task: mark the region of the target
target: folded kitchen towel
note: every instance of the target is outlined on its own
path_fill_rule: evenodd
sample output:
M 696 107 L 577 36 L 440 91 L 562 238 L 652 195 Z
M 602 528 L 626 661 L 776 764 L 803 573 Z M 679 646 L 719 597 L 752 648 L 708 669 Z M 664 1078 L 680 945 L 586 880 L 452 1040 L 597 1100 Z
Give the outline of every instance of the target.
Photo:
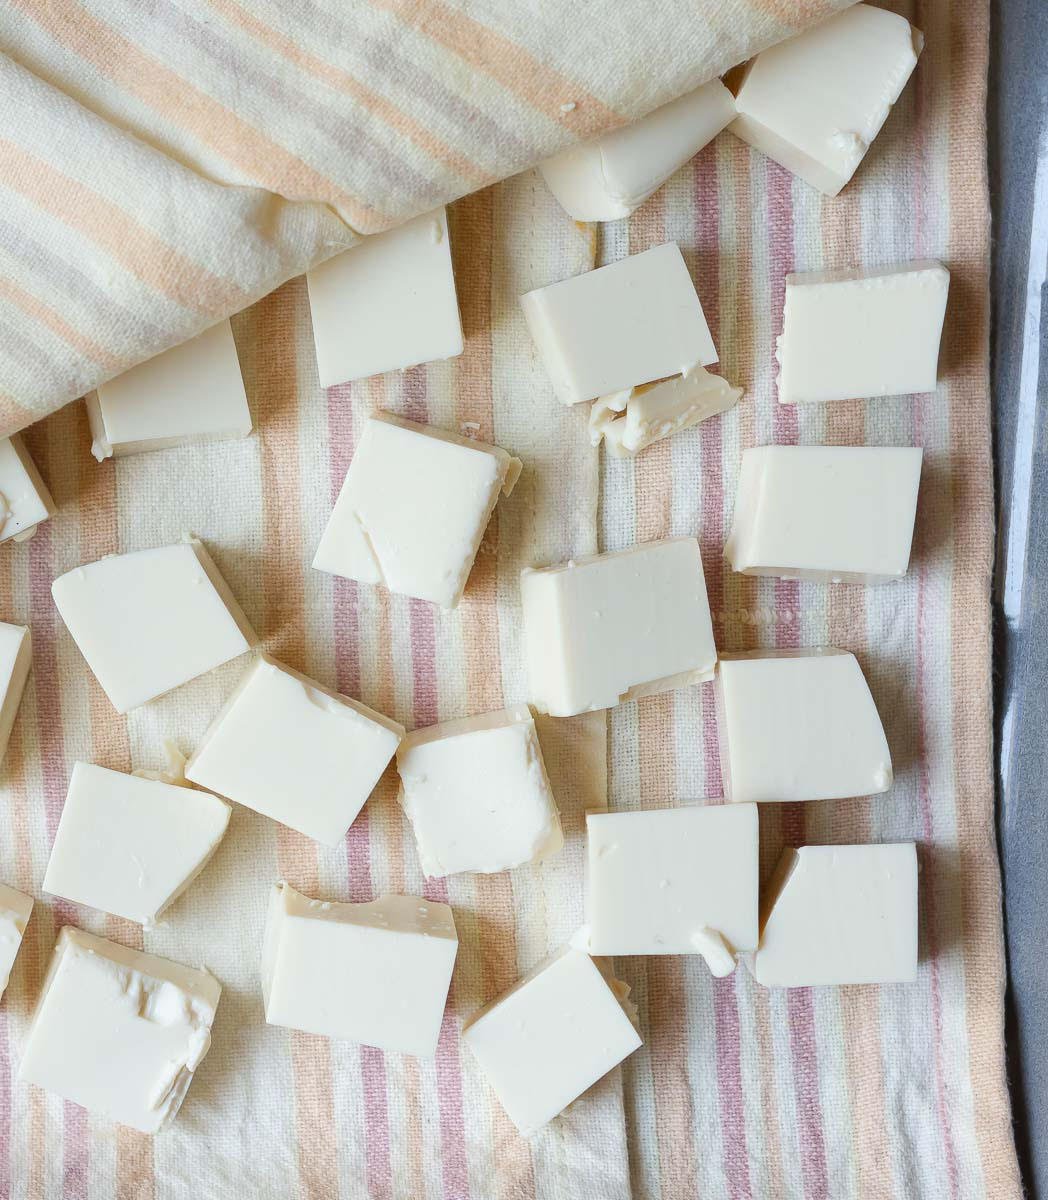
M 377 232 L 528 167 L 564 146 L 637 118 L 852 0 L 591 0 L 582 7 L 557 0 L 47 0 L 9 0 L 0 25 L 0 431 L 10 433 L 128 368 L 246 306 L 364 234 Z

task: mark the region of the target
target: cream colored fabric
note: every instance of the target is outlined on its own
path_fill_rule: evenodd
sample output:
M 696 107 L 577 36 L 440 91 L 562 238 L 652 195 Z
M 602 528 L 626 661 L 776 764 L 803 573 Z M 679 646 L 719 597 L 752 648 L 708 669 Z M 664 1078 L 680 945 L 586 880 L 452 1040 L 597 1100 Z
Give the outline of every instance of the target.
M 850 0 L 665 0 L 639 9 L 616 0 L 591 0 L 583 12 L 555 0 L 521 4 L 487 0 L 23 0 L 12 0 L 0 25 L 0 431 L 14 431 L 125 369 L 254 302 L 287 279 L 351 244 L 356 234 L 378 231 L 524 169 L 566 145 L 642 115 Z

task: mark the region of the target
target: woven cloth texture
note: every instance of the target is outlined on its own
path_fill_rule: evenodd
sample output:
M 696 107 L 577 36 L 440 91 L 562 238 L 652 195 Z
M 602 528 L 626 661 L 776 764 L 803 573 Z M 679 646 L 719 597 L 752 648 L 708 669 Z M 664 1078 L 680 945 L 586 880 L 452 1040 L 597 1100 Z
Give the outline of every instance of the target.
M 48 0 L 8 0 L 0 27 L 0 433 L 18 429 L 136 363 L 241 309 L 368 232 L 375 232 L 519 172 L 564 146 L 643 115 L 852 0 L 661 0 L 656 4 L 587 0 L 583 10 L 559 0 Z
M 523 700 L 519 568 L 673 533 L 700 536 L 720 648 L 833 644 L 858 653 L 885 722 L 897 773 L 893 790 L 877 799 L 776 807 L 761 814 L 765 873 L 784 843 L 916 839 L 921 863 L 921 967 L 913 987 L 764 991 L 742 969 L 718 981 L 693 958 L 618 959 L 638 1005 L 645 1046 L 533 1140 L 517 1136 L 457 1035 L 462 1020 L 564 942 L 583 920 L 583 811 L 715 799 L 721 794 L 712 689 L 701 685 L 576 720 L 539 722 L 546 760 L 564 817 L 566 850 L 550 862 L 497 875 L 425 881 L 389 774 L 339 848 L 324 848 L 239 806 L 215 859 L 153 931 L 41 896 L 0 1011 L 0 1195 L 26 1200 L 224 1200 L 236 1196 L 314 1200 L 1011 1200 L 1020 1196 L 1003 1070 L 1000 896 L 992 820 L 989 628 L 992 503 L 987 366 L 988 219 L 983 122 L 988 12 L 986 0 L 899 5 L 928 38 L 916 74 L 853 184 L 836 200 L 825 199 L 725 133 L 628 221 L 586 229 L 562 213 L 533 171 L 476 192 L 450 207 L 451 236 L 467 343 L 462 358 L 324 391 L 318 387 L 304 280 L 295 277 L 232 321 L 257 430 L 249 439 L 94 462 L 83 405 L 71 404 L 31 427 L 26 440 L 60 507 L 32 540 L 0 553 L 0 617 L 32 625 L 35 663 L 0 778 L 0 879 L 37 895 L 75 760 L 124 769 L 159 766 L 164 736 L 191 750 L 246 665 L 236 661 L 123 718 L 116 716 L 57 617 L 48 589 L 56 574 L 104 554 L 169 543 L 189 530 L 203 538 L 271 654 L 414 727 Z M 520 293 L 669 238 L 680 242 L 720 349 L 722 373 L 747 389 L 739 408 L 625 462 L 600 457 L 587 443 L 584 409 L 557 405 L 520 318 Z M 57 927 L 69 922 L 216 972 L 224 987 L 212 1045 L 173 1127 L 151 1140 L 16 1081 L 17 1065 Z M 266 1026 L 257 974 L 267 890 L 278 877 L 321 898 L 364 901 L 388 889 L 452 903 L 462 944 L 438 1055 L 430 1063 Z M 498 505 L 461 606 L 453 613 L 322 575 L 308 566 L 367 414 L 380 408 L 499 443 L 525 460 L 521 484 Z M 900 584 L 874 589 L 754 580 L 733 575 L 721 561 L 742 447 L 792 442 L 921 444 L 927 452 L 912 569 Z M 953 272 L 940 386 L 935 395 L 795 409 L 776 405 L 773 352 L 787 271 L 937 257 Z M 84 272 L 143 346 L 199 320 L 83 244 L 75 255 L 54 214 L 22 222 L 32 203 L 2 177 L 3 288 L 25 288 L 15 233 L 32 232 L 54 281 L 47 305 L 100 344 L 115 344 Z M 215 277 L 290 231 L 302 239 L 274 273 L 299 271 L 332 211 L 270 200 L 260 226 L 257 188 L 230 187 Z M 43 58 L 71 71 L 71 54 L 40 30 L 81 6 L 11 4 L 1 36 L 22 38 L 15 77 L 40 90 Z M 43 320 L 35 359 L 67 382 L 89 358 Z M 477 104 L 522 106 L 551 149 L 562 127 L 477 70 Z M 780 28 L 787 5 L 719 6 L 733 30 Z M 110 2 L 98 10 L 142 38 L 167 6 Z M 170 169 L 208 199 L 218 175 L 193 168 L 187 133 Z M 649 58 L 638 78 L 612 81 L 619 105 L 655 103 Z M 104 127 L 116 142 L 126 124 L 110 78 Z M 173 178 L 171 219 L 182 231 L 197 218 Z M 308 24 L 321 8 L 296 0 L 269 15 Z M 592 92 L 613 87 L 579 49 L 575 63 Z M 37 155 L 65 127 L 58 119 L 31 134 Z M 227 36 L 233 3 L 210 4 L 212 26 Z M 128 208 L 139 172 L 108 182 Z M 5 371 L 24 343 L 5 334 L 0 346 Z M 154 133 L 124 146 L 146 157 L 158 153 Z M 409 6 L 390 2 L 366 10 L 402 20 Z M 46 194 L 78 208 L 82 194 L 47 188 Z M 615 45 L 619 63 L 640 61 L 636 46 Z M 671 67 L 687 56 L 670 37 L 664 50 Z M 420 4 L 420 17 L 460 11 Z M 650 52 L 654 32 L 631 31 Z M 138 120 L 157 115 L 136 99 Z

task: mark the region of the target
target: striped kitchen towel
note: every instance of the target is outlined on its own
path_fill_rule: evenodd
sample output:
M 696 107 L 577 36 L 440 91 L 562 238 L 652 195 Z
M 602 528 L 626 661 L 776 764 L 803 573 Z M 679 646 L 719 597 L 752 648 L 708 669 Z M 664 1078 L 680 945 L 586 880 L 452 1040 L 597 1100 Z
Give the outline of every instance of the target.
M 21 428 L 132 365 L 242 309 L 355 240 L 519 172 L 566 145 L 643 115 L 852 0 L 661 0 L 656 4 L 589 0 L 583 9 L 553 0 L 7 0 L 0 11 L 0 435 Z
M 152 931 L 40 897 L 0 1012 L 0 1196 L 18 1200 L 854 1200 L 1019 1200 L 1003 1064 L 1003 960 L 990 767 L 989 590 L 992 508 L 987 371 L 988 216 L 982 131 L 989 0 L 897 0 L 928 38 L 916 75 L 852 185 L 836 200 L 824 198 L 724 133 L 629 220 L 595 229 L 568 220 L 533 171 L 473 193 L 450 208 L 451 236 L 467 346 L 461 358 L 327 390 L 318 387 L 304 280 L 296 277 L 233 319 L 257 431 L 250 439 L 94 462 L 83 406 L 67 405 L 26 435 L 60 510 L 31 540 L 0 553 L 0 617 L 32 625 L 35 665 L 0 776 L 0 880 L 38 895 L 73 761 L 85 759 L 122 769 L 158 766 L 164 736 L 191 750 L 244 667 L 234 662 L 127 716 L 116 716 L 55 614 L 48 589 L 56 574 L 104 554 L 171 542 L 188 529 L 203 538 L 272 654 L 414 727 L 524 699 L 518 570 L 667 533 L 700 536 L 720 647 L 837 644 L 859 654 L 886 724 L 897 769 L 894 789 L 876 799 L 779 807 L 763 816 L 765 871 L 783 843 L 913 838 L 921 845 L 921 967 L 915 986 L 766 992 L 745 973 L 714 981 L 697 959 L 618 959 L 639 1008 L 644 1047 L 534 1139 L 517 1136 L 457 1035 L 463 1020 L 567 939 L 583 918 L 583 811 L 717 799 L 721 790 L 712 692 L 705 684 L 573 720 L 539 722 L 545 757 L 564 818 L 566 849 L 548 862 L 497 875 L 425 881 L 389 775 L 339 848 L 322 847 L 239 806 L 214 861 Z M 208 210 L 223 252 L 187 258 L 147 227 L 126 158 L 88 192 L 48 183 L 57 165 L 22 146 L 29 117 L 5 133 L 5 153 L 31 157 L 33 174 L 2 175 L 3 286 L 21 301 L 5 314 L 4 369 L 68 380 L 85 347 L 112 344 L 101 319 L 135 330 L 140 346 L 208 298 L 210 321 L 250 260 L 291 275 L 342 221 L 321 205 L 286 204 L 246 181 L 203 142 L 229 134 L 202 92 L 168 156 L 171 228 L 207 230 L 188 193 L 229 204 Z M 520 293 L 671 237 L 680 241 L 717 339 L 723 374 L 747 389 L 739 408 L 626 461 L 599 459 L 587 441 L 584 411 L 558 405 L 519 315 Z M 150 1139 L 17 1082 L 17 1065 L 57 927 L 70 922 L 214 971 L 224 985 L 212 1047 L 172 1128 Z M 257 975 L 267 889 L 280 876 L 317 897 L 363 901 L 383 891 L 415 892 L 453 903 L 462 946 L 437 1057 L 427 1062 L 266 1026 Z M 520 484 L 497 508 L 461 606 L 451 613 L 312 571 L 309 564 L 366 415 L 379 407 L 498 443 L 525 460 Z M 770 441 L 923 444 L 927 455 L 913 565 L 906 581 L 875 590 L 735 577 L 720 561 L 742 448 Z M 786 271 L 941 256 L 953 272 L 940 387 L 934 395 L 796 409 L 776 406 L 773 353 Z M 273 0 L 256 35 L 275 50 L 269 96 L 317 95 L 340 75 L 303 82 L 310 53 L 368 65 L 367 80 L 405 83 L 406 60 L 441 137 L 469 128 L 471 153 L 519 166 L 505 130 L 531 122 L 544 152 L 572 131 L 538 103 L 585 98 L 505 52 L 499 77 L 465 65 L 442 92 L 446 65 L 506 41 L 463 33 L 496 6 L 374 2 L 362 12 L 397 39 L 289 38 L 297 28 L 320 29 L 319 0 Z M 68 91 L 87 147 L 98 119 L 127 155 L 159 155 L 155 120 L 171 76 L 129 67 L 124 46 L 208 26 L 187 57 L 200 72 L 244 49 L 246 7 L 223 1 L 72 3 L 8 3 L 0 37 L 20 37 L 13 77 L 42 97 L 95 50 L 90 117 L 82 88 Z M 653 38 L 712 56 L 745 26 L 773 32 L 823 8 L 753 0 L 750 4 L 652 4 L 649 29 L 630 4 L 571 7 L 575 40 L 545 57 L 609 103 L 656 103 Z M 501 38 L 526 43 L 539 5 L 500 6 Z M 245 134 L 224 143 L 290 177 L 290 168 Z M 299 112 L 287 104 L 265 133 L 275 147 Z M 244 112 L 261 111 L 258 81 L 242 84 Z M 14 192 L 11 178 L 37 180 L 37 201 Z M 19 254 L 49 283 L 32 292 Z M 29 338 L 25 304 L 47 301 Z M 311 131 L 326 146 L 339 132 L 330 121 Z M 411 131 L 383 108 L 391 139 Z M 472 127 L 481 103 L 498 128 Z M 372 152 L 368 170 L 386 171 L 391 160 Z M 611 57 L 634 73 L 611 80 Z

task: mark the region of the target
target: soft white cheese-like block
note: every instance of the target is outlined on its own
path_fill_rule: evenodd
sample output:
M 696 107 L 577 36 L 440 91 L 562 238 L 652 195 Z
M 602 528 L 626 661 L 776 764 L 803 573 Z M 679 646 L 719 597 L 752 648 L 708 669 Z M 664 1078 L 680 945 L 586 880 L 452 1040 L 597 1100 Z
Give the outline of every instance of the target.
M 186 778 L 324 843 L 334 845 L 342 840 L 390 761 L 405 731 L 402 726 L 364 705 L 321 686 L 317 682 L 263 655 L 253 663 L 185 766 Z
M 12 968 L 21 945 L 23 936 L 33 908 L 33 898 L 8 886 L 0 884 L 0 999 L 6 989 Z
M 682 373 L 697 364 L 708 365 L 717 361 L 717 353 L 698 297 L 677 243 L 670 242 L 574 277 L 535 290 L 520 297 L 525 319 L 558 398 L 568 405 Z
M 936 388 L 938 355 L 949 286 L 949 271 L 936 261 L 918 261 L 890 269 L 866 272 L 859 270 L 788 275 L 786 281 L 783 331 L 778 340 L 777 355 L 781 368 L 777 389 L 781 403 L 818 402 L 930 392 Z
M 206 970 L 190 968 L 161 957 L 137 951 L 66 925 L 60 932 L 30 1029 L 19 1071 L 19 1080 L 32 1084 L 112 1120 L 147 1133 L 155 1132 L 177 1114 L 196 1070 L 210 1048 L 210 1032 L 221 991 L 218 981 Z
M 848 183 L 886 119 L 912 73 L 923 45 L 923 36 L 900 15 L 865 4 L 858 4 L 760 53 L 748 67 L 736 97 L 737 117 L 728 128 L 744 140 L 819 190 L 833 197 Z
M 458 944 L 451 907 L 411 896 L 385 895 L 370 903 L 355 904 L 310 900 L 285 883 L 276 885 L 270 900 L 263 953 L 262 984 L 267 1022 L 421 1057 L 432 1057 L 436 1050 Z
M 868 796 L 889 790 L 893 780 L 891 757 L 878 711 L 855 655 L 832 648 L 822 649 L 721 655 L 717 676 L 718 710 L 724 792 L 734 801 L 786 802 Z
M 532 715 L 525 704 L 502 711 L 423 728 L 407 735 L 396 754 L 401 781 L 400 801 L 412 824 L 423 869 L 428 876 L 441 876 L 461 872 L 496 872 L 549 857 L 561 848 L 563 841 L 558 811 L 552 794 Z
M 206 549 L 196 538 L 179 544 L 107 557 L 64 573 L 51 585 L 55 604 L 75 642 L 117 711 L 123 714 L 242 654 L 258 640 Z
M 366 237 L 348 250 L 311 269 L 306 275 L 320 383 L 323 387 L 459 355 L 463 349 L 463 337 L 456 295 L 446 209 L 419 216 L 389 231 Z
M 509 495 L 519 476 L 522 463 L 502 449 L 381 413 L 366 422 L 337 501 L 312 562 L 316 569 L 364 583 L 383 585 L 391 591 L 436 603 L 445 608 L 455 607 L 461 597 L 489 519 L 500 493 Z
M 252 421 L 230 322 L 226 320 L 184 343 L 174 347 L 103 384 L 86 399 L 92 438 L 92 453 L 98 459 L 166 448 L 185 443 L 246 437 L 252 430 Z
M 12 539 L 18 541 L 31 537 L 37 526 L 56 512 L 54 502 L 36 467 L 25 448 L 20 436 L 15 435 L 0 439 L 0 542 Z
M 555 199 L 577 221 L 606 221 L 627 217 L 733 120 L 735 113 L 734 97 L 719 79 L 714 79 L 625 127 L 611 131 L 592 141 L 568 149 L 540 163 L 540 170 Z
M 5 753 L 31 666 L 32 655 L 30 631 L 28 627 L 0 621 L 0 761 Z
M 609 453 L 616 457 L 633 456 L 657 441 L 688 428 L 735 406 L 742 395 L 743 389 L 734 387 L 721 377 L 708 372 L 697 364 L 684 373 L 662 381 L 640 385 L 599 398 L 593 403 L 589 420 L 591 443 L 596 446 L 603 440 Z
M 923 451 L 912 447 L 764 446 L 743 451 L 732 530 L 724 546 L 724 556 L 736 572 L 831 582 L 873 583 L 902 578 L 909 566 Z
M 757 946 L 759 881 L 757 806 L 717 804 L 666 809 L 587 814 L 589 950 L 598 955 L 706 954 L 713 933 L 733 952 L 752 950 Z
M 608 980 L 587 953 L 570 947 L 529 974 L 467 1022 L 461 1036 L 476 1058 L 506 1112 L 521 1133 L 530 1134 L 544 1126 L 643 1043 L 616 990 L 623 985 Z
M 642 543 L 626 550 L 586 557 L 542 569 L 525 569 L 520 577 L 531 703 L 540 711 L 559 717 L 612 707 L 618 703 L 712 678 L 716 661 L 716 650 L 698 542 L 693 537 Z
M 231 806 L 210 793 L 130 775 L 78 761 L 74 766 L 42 887 L 45 892 L 149 926 L 182 893 L 203 869 L 226 832 Z
M 911 982 L 916 979 L 918 958 L 918 865 L 914 843 L 801 847 L 784 851 L 771 881 L 763 908 L 761 942 L 751 962 L 756 981 L 770 987 L 799 987 L 875 983 Z

